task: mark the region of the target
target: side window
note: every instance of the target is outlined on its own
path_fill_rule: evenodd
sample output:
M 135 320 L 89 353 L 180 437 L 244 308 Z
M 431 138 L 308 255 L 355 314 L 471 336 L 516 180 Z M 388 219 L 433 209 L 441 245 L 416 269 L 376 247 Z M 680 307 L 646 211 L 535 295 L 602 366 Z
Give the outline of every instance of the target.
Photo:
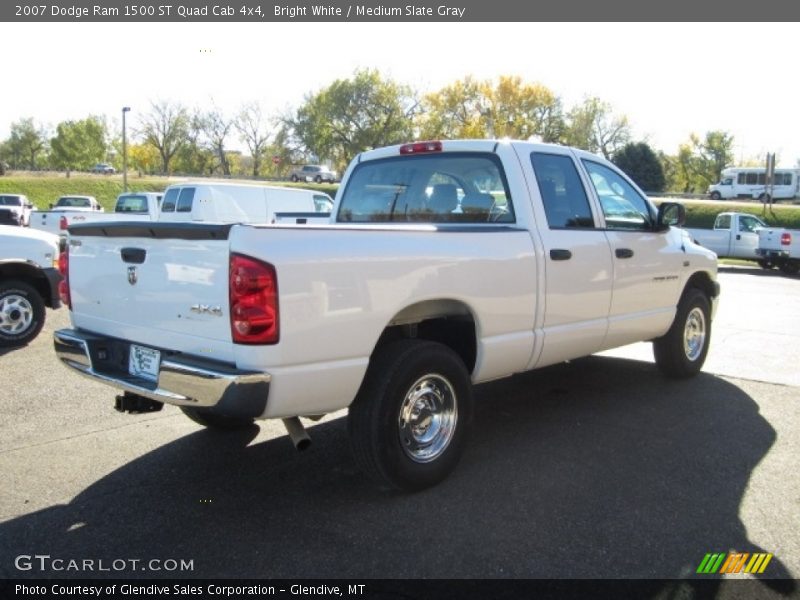
M 746 173 L 738 173 L 737 176 L 737 184 L 742 185 L 746 183 Z
M 548 223 L 550 228 L 594 228 L 594 222 L 585 191 L 572 158 L 568 156 L 534 152 L 531 156 L 532 165 L 536 176 Z
M 180 192 L 177 202 L 176 212 L 191 212 L 192 208 L 193 200 L 195 192 L 195 188 L 190 187 L 186 188 L 182 188 Z
M 322 213 L 330 213 L 333 207 L 333 203 L 331 199 L 326 195 L 314 194 L 313 199 L 315 206 L 315 211 Z
M 714 229 L 723 230 L 730 230 L 731 226 L 731 215 L 719 215 L 716 220 L 714 227 Z
M 595 189 L 605 217 L 607 229 L 620 230 L 648 230 L 652 228 L 652 215 L 649 202 L 631 186 L 623 177 L 607 166 L 588 160 L 583 161 Z
M 171 188 L 167 190 L 162 202 L 161 209 L 162 212 L 174 212 L 178 196 L 181 188 Z
M 763 226 L 759 220 L 754 217 L 744 216 L 740 216 L 740 231 L 753 232 L 758 228 Z

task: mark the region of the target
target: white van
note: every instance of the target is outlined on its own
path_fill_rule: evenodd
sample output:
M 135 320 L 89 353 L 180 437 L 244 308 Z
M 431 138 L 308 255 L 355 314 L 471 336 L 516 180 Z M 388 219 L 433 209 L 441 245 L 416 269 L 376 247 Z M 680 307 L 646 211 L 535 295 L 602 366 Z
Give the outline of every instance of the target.
M 329 214 L 333 204 L 332 199 L 326 194 L 320 192 L 295 188 L 222 182 L 188 182 L 171 185 L 165 190 L 158 218 L 161 222 L 205 222 L 228 223 L 278 223 L 277 213 L 302 214 Z
M 727 168 L 722 171 L 720 181 L 708 187 L 707 192 L 712 200 L 738 198 L 747 198 L 764 200 L 769 198 L 770 192 L 765 185 L 766 177 L 766 169 L 762 167 L 741 168 Z M 771 191 L 773 199 L 790 199 L 796 197 L 800 191 L 800 169 L 775 169 Z

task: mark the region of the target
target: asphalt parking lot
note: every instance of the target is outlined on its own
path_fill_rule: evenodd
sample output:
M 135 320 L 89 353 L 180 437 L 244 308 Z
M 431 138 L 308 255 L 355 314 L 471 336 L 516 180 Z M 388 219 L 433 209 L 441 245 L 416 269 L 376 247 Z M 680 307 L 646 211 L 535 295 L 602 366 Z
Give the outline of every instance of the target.
M 46 554 L 61 559 L 192 560 L 192 571 L 167 573 L 128 568 L 112 576 L 339 578 L 689 578 L 708 552 L 766 552 L 774 554 L 765 577 L 800 578 L 800 404 L 800 279 L 744 268 L 726 268 L 720 275 L 723 294 L 705 372 L 691 381 L 666 381 L 656 372 L 645 343 L 479 387 L 475 425 L 470 444 L 456 472 L 440 486 L 412 496 L 379 491 L 357 471 L 350 453 L 342 412 L 310 428 L 313 446 L 297 454 L 279 423 L 263 422 L 246 431 L 222 435 L 201 429 L 172 407 L 151 415 L 125 416 L 112 410 L 114 391 L 74 375 L 58 364 L 52 351 L 51 331 L 69 324 L 66 310 L 49 312 L 45 331 L 27 348 L 0 352 L 4 389 L 0 412 L 0 577 L 101 577 L 109 574 L 19 570 L 14 564 L 18 555 Z M 798 592 L 793 581 L 764 581 L 765 589 L 781 595 Z

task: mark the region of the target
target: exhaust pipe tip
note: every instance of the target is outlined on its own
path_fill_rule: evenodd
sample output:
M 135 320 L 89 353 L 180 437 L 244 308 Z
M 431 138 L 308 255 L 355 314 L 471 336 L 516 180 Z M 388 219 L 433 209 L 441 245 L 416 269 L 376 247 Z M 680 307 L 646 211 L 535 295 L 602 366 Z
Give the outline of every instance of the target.
M 311 443 L 310 437 L 298 417 L 291 417 L 282 419 L 291 440 L 295 447 L 299 451 L 303 451 L 310 447 Z

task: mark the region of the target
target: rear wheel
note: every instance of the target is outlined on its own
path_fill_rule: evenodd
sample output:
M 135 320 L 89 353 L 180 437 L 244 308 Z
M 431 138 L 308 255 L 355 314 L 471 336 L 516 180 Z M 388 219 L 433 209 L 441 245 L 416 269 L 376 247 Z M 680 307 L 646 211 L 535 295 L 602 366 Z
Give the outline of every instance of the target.
M 372 360 L 364 382 L 349 411 L 348 428 L 355 459 L 362 470 L 381 484 L 407 491 L 416 491 L 438 484 L 454 469 L 462 453 L 472 412 L 472 385 L 464 363 L 452 349 L 439 343 L 415 340 L 403 340 L 382 348 Z
M 770 195 L 766 193 L 762 193 L 759 197 L 758 199 L 763 203 L 768 203 L 772 200 Z
M 33 340 L 40 332 L 44 324 L 46 312 L 43 300 L 37 291 L 30 285 L 22 281 L 12 280 L 0 284 L 0 347 L 24 345 Z
M 206 409 L 191 407 L 181 406 L 180 409 L 187 417 L 196 423 L 211 429 L 228 431 L 245 429 L 253 425 L 255 419 L 240 417 L 234 417 L 215 413 Z
M 662 337 L 654 340 L 653 345 L 655 360 L 658 367 L 666 376 L 673 378 L 686 378 L 696 375 L 702 368 L 708 351 L 711 334 L 710 303 L 705 293 L 696 288 L 688 288 L 679 303 L 675 319 L 669 331 Z
M 784 274 L 793 275 L 797 274 L 800 270 L 800 261 L 786 261 L 781 264 L 780 269 Z

